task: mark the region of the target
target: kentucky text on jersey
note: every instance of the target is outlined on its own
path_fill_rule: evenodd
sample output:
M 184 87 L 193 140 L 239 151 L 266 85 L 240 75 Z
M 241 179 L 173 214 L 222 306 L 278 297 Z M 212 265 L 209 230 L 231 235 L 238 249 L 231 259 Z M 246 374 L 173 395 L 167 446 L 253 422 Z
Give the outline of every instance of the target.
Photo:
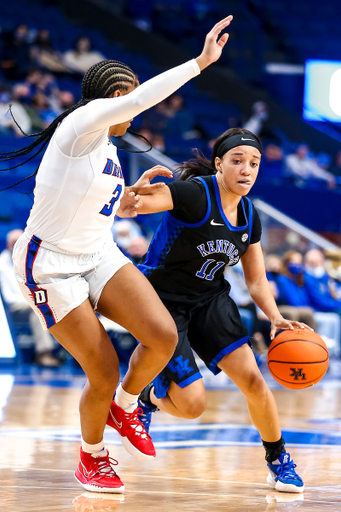
M 197 248 L 202 256 L 205 257 L 210 254 L 217 253 L 221 253 L 226 254 L 229 258 L 229 265 L 236 264 L 239 260 L 238 251 L 235 246 L 227 240 L 218 239 L 220 240 L 206 242 L 207 250 L 205 247 L 205 243 L 199 245 Z
M 103 173 L 104 174 L 106 174 L 114 176 L 119 178 L 123 178 L 123 175 L 121 167 L 119 166 L 110 159 L 107 159 L 107 162 L 104 168 Z

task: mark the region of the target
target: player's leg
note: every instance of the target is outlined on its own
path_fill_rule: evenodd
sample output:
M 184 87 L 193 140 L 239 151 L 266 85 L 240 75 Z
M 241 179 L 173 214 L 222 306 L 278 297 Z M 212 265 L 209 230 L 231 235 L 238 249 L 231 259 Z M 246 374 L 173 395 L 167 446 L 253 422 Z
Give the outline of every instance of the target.
M 257 365 L 255 358 L 249 345 L 245 344 L 224 356 L 222 360 L 218 363 L 218 367 L 230 378 L 245 395 L 248 405 L 249 410 L 253 423 L 259 432 L 263 440 L 270 443 L 278 441 L 281 437 L 281 431 L 278 413 L 276 403 L 272 393 L 266 384 L 262 375 Z
M 173 416 L 189 419 L 194 419 L 199 417 L 205 411 L 207 404 L 205 389 L 201 378 L 183 388 L 174 382 L 171 383 L 166 395 L 161 398 L 157 398 L 154 387 L 151 388 L 150 393 L 150 401 L 159 409 Z
M 115 273 L 104 287 L 98 302 L 97 308 L 100 313 L 127 329 L 139 342 L 130 359 L 128 371 L 123 380 L 122 385 L 126 392 L 133 395 L 139 395 L 143 388 L 153 380 L 162 370 L 166 365 L 174 352 L 178 338 L 175 323 L 151 285 L 141 272 L 131 264 L 126 264 Z
M 156 453 L 151 439 L 140 420 L 138 413 L 138 398 L 141 391 L 163 369 L 170 359 L 176 346 L 177 338 L 176 325 L 154 290 L 148 281 L 115 246 L 111 246 L 96 266 L 96 271 L 87 277 L 90 288 L 90 299 L 94 308 L 106 317 L 116 322 L 127 330 L 140 341 L 129 360 L 129 368 L 122 382 L 116 391 L 115 396 L 110 407 L 107 424 L 119 432 L 123 445 L 130 454 L 148 458 L 155 457 Z
M 270 477 L 267 482 L 277 489 L 290 492 L 301 492 L 304 488 L 302 480 L 296 475 L 293 462 L 285 451 L 284 442 L 282 438 L 276 403 L 259 370 L 250 346 L 246 330 L 241 321 L 237 307 L 227 293 L 223 293 L 213 298 L 204 308 L 198 310 L 188 332 L 191 345 L 214 375 L 223 370 L 235 384 L 239 387 L 246 397 L 252 419 L 262 438 L 270 471 Z M 281 476 L 277 476 L 276 469 L 280 472 Z
M 87 300 L 73 310 L 60 321 L 50 328 L 50 332 L 67 351 L 76 359 L 83 369 L 88 379 L 82 394 L 80 401 L 81 426 L 83 439 L 90 444 L 98 444 L 102 439 L 107 417 L 112 397 L 119 380 L 119 367 L 117 355 L 111 342 L 105 330 L 97 318 L 89 301 Z
M 279 417 L 275 400 L 273 395 L 265 382 L 263 377 L 258 367 L 250 346 L 246 343 L 232 352 L 225 355 L 223 359 L 218 363 L 218 367 L 232 380 L 243 393 L 246 398 L 249 410 L 253 423 L 259 432 L 261 436 L 266 453 L 266 458 L 270 472 L 268 478 L 269 485 L 280 491 L 287 492 L 301 492 L 305 489 L 302 479 L 295 473 L 295 466 L 293 462 L 290 458 L 290 454 L 286 453 L 284 441 L 282 437 Z
M 206 396 L 201 374 L 197 366 L 193 352 L 189 344 L 187 336 L 187 329 L 190 317 L 187 310 L 179 308 L 170 308 L 170 311 L 179 329 L 178 333 L 179 339 L 176 349 L 170 361 L 161 373 L 141 393 L 139 399 L 139 406 L 142 410 L 141 420 L 148 432 L 152 416 L 152 413 L 159 409 L 174 416 L 191 419 L 199 417 L 203 413 L 206 408 Z
M 119 379 L 119 368 L 117 355 L 107 334 L 97 318 L 89 301 L 87 300 L 74 309 L 49 330 L 58 341 L 81 365 L 88 379 L 82 393 L 79 406 L 82 438 L 81 461 L 75 473 L 77 480 L 88 490 L 99 492 L 122 492 L 125 488 L 115 472 L 103 443 L 103 434 L 113 394 Z

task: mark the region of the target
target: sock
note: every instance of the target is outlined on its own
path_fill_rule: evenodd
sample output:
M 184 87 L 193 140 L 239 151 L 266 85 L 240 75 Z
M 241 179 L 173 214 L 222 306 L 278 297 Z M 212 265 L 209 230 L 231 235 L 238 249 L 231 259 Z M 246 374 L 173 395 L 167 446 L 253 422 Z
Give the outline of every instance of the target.
M 104 442 L 103 440 L 100 442 L 96 444 L 89 444 L 85 442 L 82 437 L 82 448 L 84 452 L 91 454 L 94 458 L 106 456 L 107 452 L 104 446 Z
M 267 442 L 263 441 L 263 445 L 266 451 L 265 460 L 271 464 L 277 460 L 280 457 L 281 453 L 285 453 L 286 452 L 284 439 L 282 437 L 276 442 Z
M 115 397 L 115 403 L 120 407 L 126 411 L 126 412 L 131 413 L 137 408 L 138 404 L 138 399 L 139 395 L 134 395 L 127 392 L 123 389 L 121 384 L 120 384 L 117 389 Z

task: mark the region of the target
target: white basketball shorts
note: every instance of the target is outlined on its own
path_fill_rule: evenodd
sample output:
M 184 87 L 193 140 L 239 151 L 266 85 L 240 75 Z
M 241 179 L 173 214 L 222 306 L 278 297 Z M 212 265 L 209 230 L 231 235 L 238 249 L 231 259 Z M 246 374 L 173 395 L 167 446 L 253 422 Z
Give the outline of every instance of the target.
M 29 237 L 25 232 L 16 242 L 13 253 L 14 268 L 16 277 L 25 298 L 40 319 L 43 329 L 48 329 L 64 318 L 69 313 L 88 298 L 95 311 L 103 289 L 110 279 L 121 267 L 131 262 L 119 249 L 113 240 L 107 241 L 99 252 L 92 254 L 83 254 L 79 255 L 57 252 L 41 246 L 42 241 L 35 236 Z

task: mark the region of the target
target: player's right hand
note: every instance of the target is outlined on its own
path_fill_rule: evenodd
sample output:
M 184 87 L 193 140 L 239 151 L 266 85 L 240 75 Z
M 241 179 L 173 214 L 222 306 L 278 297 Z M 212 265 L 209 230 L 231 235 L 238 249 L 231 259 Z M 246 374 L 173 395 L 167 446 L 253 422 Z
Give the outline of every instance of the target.
M 224 33 L 218 40 L 218 38 L 222 30 L 224 30 L 231 22 L 234 16 L 229 15 L 214 26 L 210 32 L 206 36 L 203 50 L 200 56 L 196 58 L 196 60 L 201 70 L 202 70 L 220 58 L 223 49 L 229 37 L 229 33 Z

